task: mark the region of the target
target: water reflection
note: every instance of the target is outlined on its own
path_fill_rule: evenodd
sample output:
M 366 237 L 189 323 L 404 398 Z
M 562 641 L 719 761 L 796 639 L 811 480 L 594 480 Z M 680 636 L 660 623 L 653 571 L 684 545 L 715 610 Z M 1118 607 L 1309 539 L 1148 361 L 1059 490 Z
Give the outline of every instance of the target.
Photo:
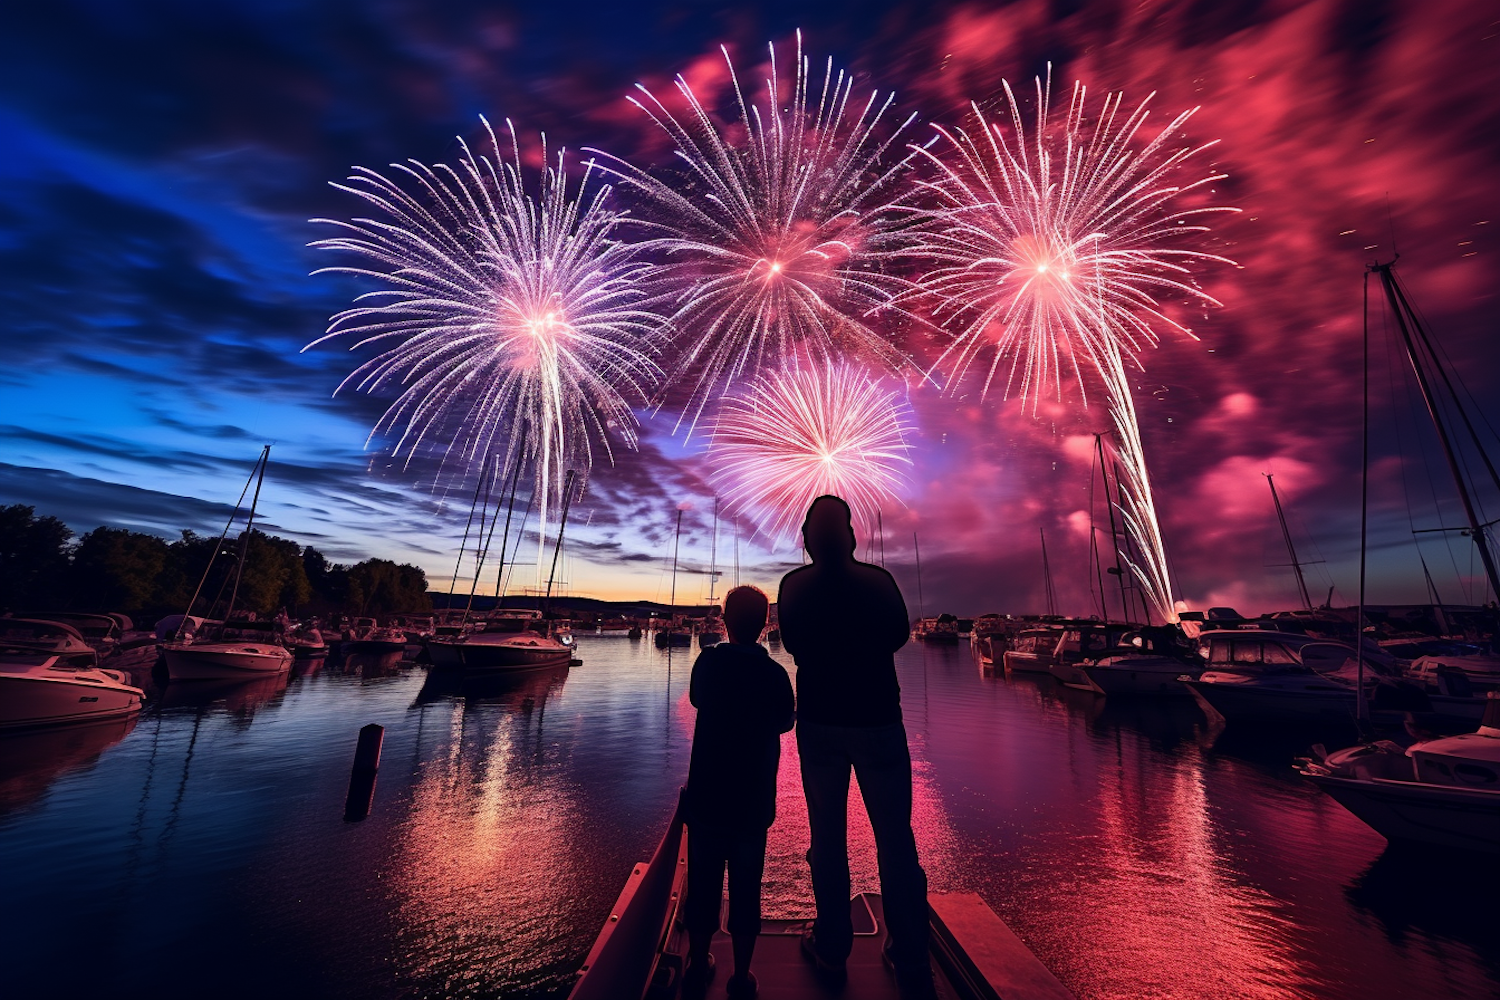
M 0 894 L 10 914 L 7 988 L 18 995 L 200 996 L 205 981 L 226 995 L 562 997 L 633 864 L 650 855 L 685 777 L 694 713 L 685 696 L 692 654 L 667 658 L 647 643 L 581 636 L 583 665 L 468 686 L 400 661 L 331 661 L 322 671 L 236 685 L 168 685 L 136 726 L 133 720 L 0 741 Z M 978 891 L 1080 997 L 1382 999 L 1500 996 L 1494 870 L 1453 854 L 1398 853 L 1289 768 L 1318 734 L 1212 732 L 1191 702 L 1111 701 L 1064 689 L 1047 675 L 983 676 L 963 649 L 912 647 L 897 659 L 915 769 L 915 827 L 933 889 Z M 767 912 L 807 914 L 806 825 L 794 739 L 786 737 L 767 871 Z M 375 809 L 363 823 L 342 822 L 356 733 L 370 721 L 387 729 Z M 852 795 L 851 850 L 856 887 L 878 886 L 872 836 Z M 107 928 L 86 967 L 58 925 Z M 245 963 L 246 950 L 275 947 L 276 962 Z
M 290 679 L 288 672 L 283 671 L 273 675 L 245 680 L 241 679 L 206 680 L 169 683 L 161 688 L 154 703 L 156 709 L 162 711 L 193 709 L 201 713 L 214 711 L 247 721 L 263 706 L 279 699 L 287 689 Z
M 139 714 L 120 719 L 0 733 L 0 816 L 24 809 L 43 797 L 52 783 L 67 774 L 93 765 L 107 749 L 122 741 L 137 725 Z
M 580 785 L 563 777 L 547 730 L 546 707 L 568 681 L 569 669 L 562 667 L 468 684 L 431 671 L 412 708 L 421 714 L 423 760 L 411 792 L 410 811 L 400 828 L 397 851 L 386 872 L 398 911 L 402 958 L 407 976 L 435 984 L 443 995 L 472 995 L 497 978 L 513 989 L 526 990 L 558 981 L 569 949 L 563 943 L 576 936 L 577 897 L 595 878 L 593 859 L 575 841 L 586 812 L 579 805 Z

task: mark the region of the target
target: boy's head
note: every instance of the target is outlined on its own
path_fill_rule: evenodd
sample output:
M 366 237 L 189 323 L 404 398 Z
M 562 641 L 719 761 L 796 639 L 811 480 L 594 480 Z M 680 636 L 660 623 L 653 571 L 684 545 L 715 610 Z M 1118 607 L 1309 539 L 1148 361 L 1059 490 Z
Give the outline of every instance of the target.
M 765 593 L 753 586 L 740 586 L 732 589 L 726 596 L 724 602 L 724 620 L 731 642 L 745 644 L 756 642 L 765 626 L 768 618 L 769 601 Z

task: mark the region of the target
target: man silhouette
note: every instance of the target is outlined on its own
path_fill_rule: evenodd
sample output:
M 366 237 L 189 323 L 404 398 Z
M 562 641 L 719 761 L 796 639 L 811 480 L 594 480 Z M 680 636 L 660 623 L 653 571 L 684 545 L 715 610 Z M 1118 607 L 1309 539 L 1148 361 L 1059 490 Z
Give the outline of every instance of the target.
M 882 568 L 856 561 L 850 509 L 841 498 L 823 495 L 812 503 L 803 526 L 804 544 L 812 562 L 784 576 L 777 601 L 782 642 L 797 664 L 797 739 L 812 839 L 809 855 L 817 912 L 813 928 L 803 936 L 803 949 L 822 972 L 841 974 L 853 944 L 846 820 L 850 772 L 856 776 L 875 837 L 887 930 L 885 954 L 905 987 L 930 988 L 926 878 L 918 859 L 911 821 L 912 795 L 911 763 L 893 655 L 910 637 L 905 602 L 892 576 Z

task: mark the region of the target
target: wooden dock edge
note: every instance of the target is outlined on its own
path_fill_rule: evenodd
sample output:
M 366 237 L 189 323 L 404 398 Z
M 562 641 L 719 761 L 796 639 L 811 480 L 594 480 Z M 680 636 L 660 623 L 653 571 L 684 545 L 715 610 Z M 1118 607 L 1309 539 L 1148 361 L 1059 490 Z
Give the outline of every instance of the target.
M 928 896 L 934 952 L 948 978 L 966 984 L 973 996 L 991 1000 L 1076 1000 L 1075 996 L 1057 979 L 976 893 L 933 893 Z

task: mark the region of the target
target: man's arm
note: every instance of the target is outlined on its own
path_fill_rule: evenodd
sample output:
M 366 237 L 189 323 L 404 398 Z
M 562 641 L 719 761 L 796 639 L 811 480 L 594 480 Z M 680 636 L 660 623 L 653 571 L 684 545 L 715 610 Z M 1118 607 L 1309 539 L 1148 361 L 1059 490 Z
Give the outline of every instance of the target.
M 774 667 L 779 677 L 776 683 L 773 718 L 778 719 L 778 733 L 790 732 L 795 723 L 795 698 L 789 676 L 779 664 Z
M 893 653 L 909 642 L 911 629 L 907 608 L 900 590 L 893 577 L 888 571 L 881 569 L 886 585 L 886 591 L 882 616 L 890 630 L 888 636 L 888 647 Z
M 783 648 L 796 657 L 801 646 L 802 635 L 801 602 L 798 594 L 799 588 L 798 570 L 795 570 L 783 577 L 779 588 L 777 600 L 778 620 Z

